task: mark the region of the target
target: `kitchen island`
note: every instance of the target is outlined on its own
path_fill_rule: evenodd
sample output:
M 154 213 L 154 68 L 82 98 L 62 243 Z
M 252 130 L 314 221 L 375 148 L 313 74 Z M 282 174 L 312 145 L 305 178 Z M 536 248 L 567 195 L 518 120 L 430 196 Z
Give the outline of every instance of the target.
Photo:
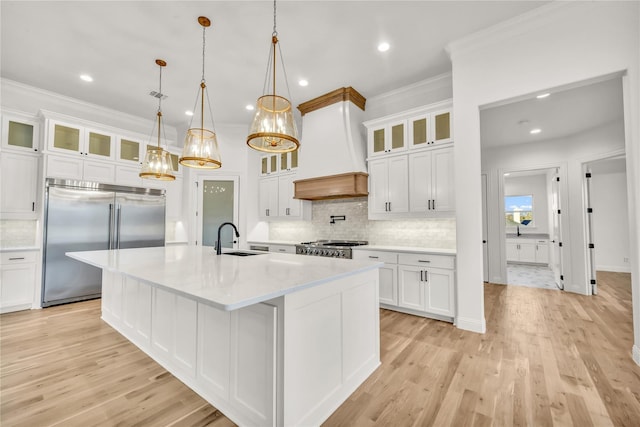
M 102 319 L 236 423 L 249 426 L 319 426 L 380 365 L 379 348 L 378 269 L 382 263 L 273 253 L 262 253 L 247 256 L 226 254 L 216 256 L 213 248 L 196 246 L 164 247 L 67 253 L 74 259 L 102 268 Z

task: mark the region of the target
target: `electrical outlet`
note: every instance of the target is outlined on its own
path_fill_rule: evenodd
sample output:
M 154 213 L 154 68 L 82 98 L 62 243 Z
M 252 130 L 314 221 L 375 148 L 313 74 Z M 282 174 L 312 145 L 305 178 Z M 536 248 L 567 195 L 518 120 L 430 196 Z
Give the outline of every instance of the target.
M 623 260 L 624 263 L 629 263 L 629 259 L 628 257 L 624 257 Z

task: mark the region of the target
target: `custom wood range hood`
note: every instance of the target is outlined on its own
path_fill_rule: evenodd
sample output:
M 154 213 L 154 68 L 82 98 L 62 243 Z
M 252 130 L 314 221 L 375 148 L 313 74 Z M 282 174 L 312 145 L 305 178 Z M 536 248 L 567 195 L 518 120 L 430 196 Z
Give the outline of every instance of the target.
M 338 89 L 297 106 L 303 117 L 303 130 L 298 180 L 294 181 L 295 189 L 294 198 L 308 200 L 319 200 L 368 196 L 366 160 L 366 144 L 362 126 L 365 98 L 351 87 Z

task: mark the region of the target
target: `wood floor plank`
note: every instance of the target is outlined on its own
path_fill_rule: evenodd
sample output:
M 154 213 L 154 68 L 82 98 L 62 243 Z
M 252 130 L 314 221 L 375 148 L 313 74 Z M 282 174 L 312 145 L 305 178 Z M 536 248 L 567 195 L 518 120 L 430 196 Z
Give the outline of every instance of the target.
M 476 334 L 458 329 L 447 323 L 380 309 L 380 340 L 382 364 L 323 425 L 328 426 L 532 426 L 640 426 L 640 369 L 631 358 L 630 351 L 633 344 L 630 274 L 598 272 L 599 295 L 590 297 L 549 290 L 485 284 L 486 334 Z M 233 426 L 231 421 L 100 320 L 100 301 L 96 300 L 37 310 L 0 315 L 0 426 L 148 426 L 152 427 Z

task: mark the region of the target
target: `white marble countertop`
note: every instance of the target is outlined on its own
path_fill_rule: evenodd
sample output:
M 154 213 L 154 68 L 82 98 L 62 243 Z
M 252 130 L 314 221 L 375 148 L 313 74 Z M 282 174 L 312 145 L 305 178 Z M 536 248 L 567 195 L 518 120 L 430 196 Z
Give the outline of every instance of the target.
M 287 241 L 269 240 L 250 240 L 252 241 L 247 241 L 247 244 L 254 244 L 271 245 L 269 244 L 278 245 L 294 245 L 302 243 L 300 242 Z
M 225 310 L 233 310 L 254 304 L 361 272 L 378 268 L 384 264 L 378 262 L 362 261 L 251 251 L 260 254 L 253 256 L 216 255 L 212 247 L 192 246 L 169 246 L 162 247 L 78 252 L 67 253 L 71 258 L 111 271 L 115 271 L 156 285 L 193 298 Z
M 385 251 L 393 252 L 410 253 L 440 254 L 447 255 L 456 255 L 456 249 L 436 248 L 415 247 L 401 246 L 373 245 L 364 245 L 351 248 L 354 250 L 362 250 Z

